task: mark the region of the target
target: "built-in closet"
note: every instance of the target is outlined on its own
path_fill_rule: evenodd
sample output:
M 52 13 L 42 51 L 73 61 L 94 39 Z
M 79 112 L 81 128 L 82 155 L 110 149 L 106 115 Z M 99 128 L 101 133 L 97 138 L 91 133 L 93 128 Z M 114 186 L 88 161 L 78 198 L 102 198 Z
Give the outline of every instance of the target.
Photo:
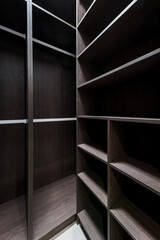
M 160 124 L 160 96 L 159 91 L 160 65 L 160 2 L 155 0 L 17 0 L 1 0 L 0 5 L 0 240 L 45 240 L 49 239 L 76 221 L 82 228 L 88 240 L 160 240 L 160 165 L 159 146 Z

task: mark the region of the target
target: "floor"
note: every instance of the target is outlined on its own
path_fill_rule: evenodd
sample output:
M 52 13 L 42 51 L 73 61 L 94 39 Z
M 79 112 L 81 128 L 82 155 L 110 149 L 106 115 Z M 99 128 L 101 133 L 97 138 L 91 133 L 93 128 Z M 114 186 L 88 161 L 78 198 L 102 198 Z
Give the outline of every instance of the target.
M 87 240 L 87 239 L 84 234 L 79 224 L 78 226 L 77 223 L 75 223 L 72 225 L 68 228 L 67 228 L 62 232 L 56 236 L 50 239 L 51 240 Z

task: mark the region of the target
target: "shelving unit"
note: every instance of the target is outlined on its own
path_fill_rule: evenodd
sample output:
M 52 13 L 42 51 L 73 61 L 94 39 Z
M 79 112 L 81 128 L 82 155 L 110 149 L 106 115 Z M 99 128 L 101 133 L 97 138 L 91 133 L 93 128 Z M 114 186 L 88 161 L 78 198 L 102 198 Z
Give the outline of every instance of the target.
M 160 6 L 158 0 L 153 3 L 149 1 L 96 1 L 89 2 L 85 9 L 82 4 L 86 1 L 78 1 L 77 6 L 77 118 L 77 174 L 78 178 L 77 191 L 77 208 L 78 218 L 89 239 L 126 240 L 130 239 L 139 240 L 160 239 L 160 223 L 158 207 L 160 198 L 160 171 L 158 158 L 159 154 L 158 150 L 159 128 L 160 121 L 159 106 L 160 101 L 157 89 L 159 85 L 158 81 L 159 77 L 160 43 L 157 30 L 159 26 L 159 12 Z M 96 217 L 88 212 L 88 206 L 93 202 L 92 198 L 96 198 L 95 206 L 108 208 L 104 222 L 97 221 Z M 100 184 L 100 179 L 107 183 L 105 187 Z M 100 229 L 105 227 L 105 235 Z M 96 178 L 97 172 L 101 179 Z M 104 196 L 107 201 L 103 202 Z
M 75 142 L 76 138 L 75 129 L 76 102 L 75 81 L 76 66 L 75 57 L 75 38 L 76 34 L 75 21 L 75 2 L 71 0 L 70 2 L 61 1 L 63 8 L 58 2 L 22 0 L 15 0 L 11 1 L 2 1 L 0 12 L 0 47 L 1 51 L 0 58 L 0 91 L 1 95 L 0 112 L 0 159 L 3 159 L 0 174 L 0 238 L 10 240 L 24 239 L 28 240 L 37 239 L 48 239 L 76 220 L 76 188 L 75 165 Z
M 159 84 L 160 70 L 159 66 L 160 58 L 160 43 L 159 39 L 160 17 L 160 4 L 159 0 L 152 1 L 148 0 L 59 0 L 55 1 L 49 0 L 2 0 L 0 10 L 0 163 L 0 239 L 11 240 L 47 240 L 75 221 L 81 225 L 88 239 L 93 240 L 160 240 L 160 214 L 159 210 L 160 190 L 159 140 L 160 130 L 160 107 Z

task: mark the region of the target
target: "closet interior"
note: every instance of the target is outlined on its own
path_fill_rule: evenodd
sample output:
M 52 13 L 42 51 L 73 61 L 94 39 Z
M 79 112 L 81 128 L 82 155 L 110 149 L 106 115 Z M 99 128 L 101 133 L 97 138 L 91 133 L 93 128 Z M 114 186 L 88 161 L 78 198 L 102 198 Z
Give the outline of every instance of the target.
M 46 0 L 1 0 L 0 15 L 0 162 L 0 239 L 11 240 L 45 240 L 49 239 L 76 221 L 81 225 L 87 239 L 94 240 L 156 240 L 160 239 L 160 213 L 159 209 L 160 191 L 159 139 L 160 129 L 160 109 L 159 80 L 160 41 L 159 37 L 160 19 L 160 2 L 147 0 Z

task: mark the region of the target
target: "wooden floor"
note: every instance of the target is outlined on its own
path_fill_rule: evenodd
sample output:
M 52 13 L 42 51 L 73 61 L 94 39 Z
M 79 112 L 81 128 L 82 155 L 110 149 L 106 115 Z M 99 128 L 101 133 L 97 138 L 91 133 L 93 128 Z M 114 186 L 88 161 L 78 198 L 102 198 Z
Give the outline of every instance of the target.
M 27 240 L 26 224 L 25 207 L 25 201 L 24 197 L 21 197 L 16 199 L 0 205 L 0 240 Z
M 43 239 L 43 237 L 50 237 L 57 232 L 55 231 L 61 230 L 60 227 L 61 225 L 64 229 L 64 226 L 74 221 L 76 212 L 76 178 L 74 174 L 68 177 L 60 180 L 54 183 L 37 190 L 34 193 L 34 197 L 33 226 L 33 230 L 34 240 Z

